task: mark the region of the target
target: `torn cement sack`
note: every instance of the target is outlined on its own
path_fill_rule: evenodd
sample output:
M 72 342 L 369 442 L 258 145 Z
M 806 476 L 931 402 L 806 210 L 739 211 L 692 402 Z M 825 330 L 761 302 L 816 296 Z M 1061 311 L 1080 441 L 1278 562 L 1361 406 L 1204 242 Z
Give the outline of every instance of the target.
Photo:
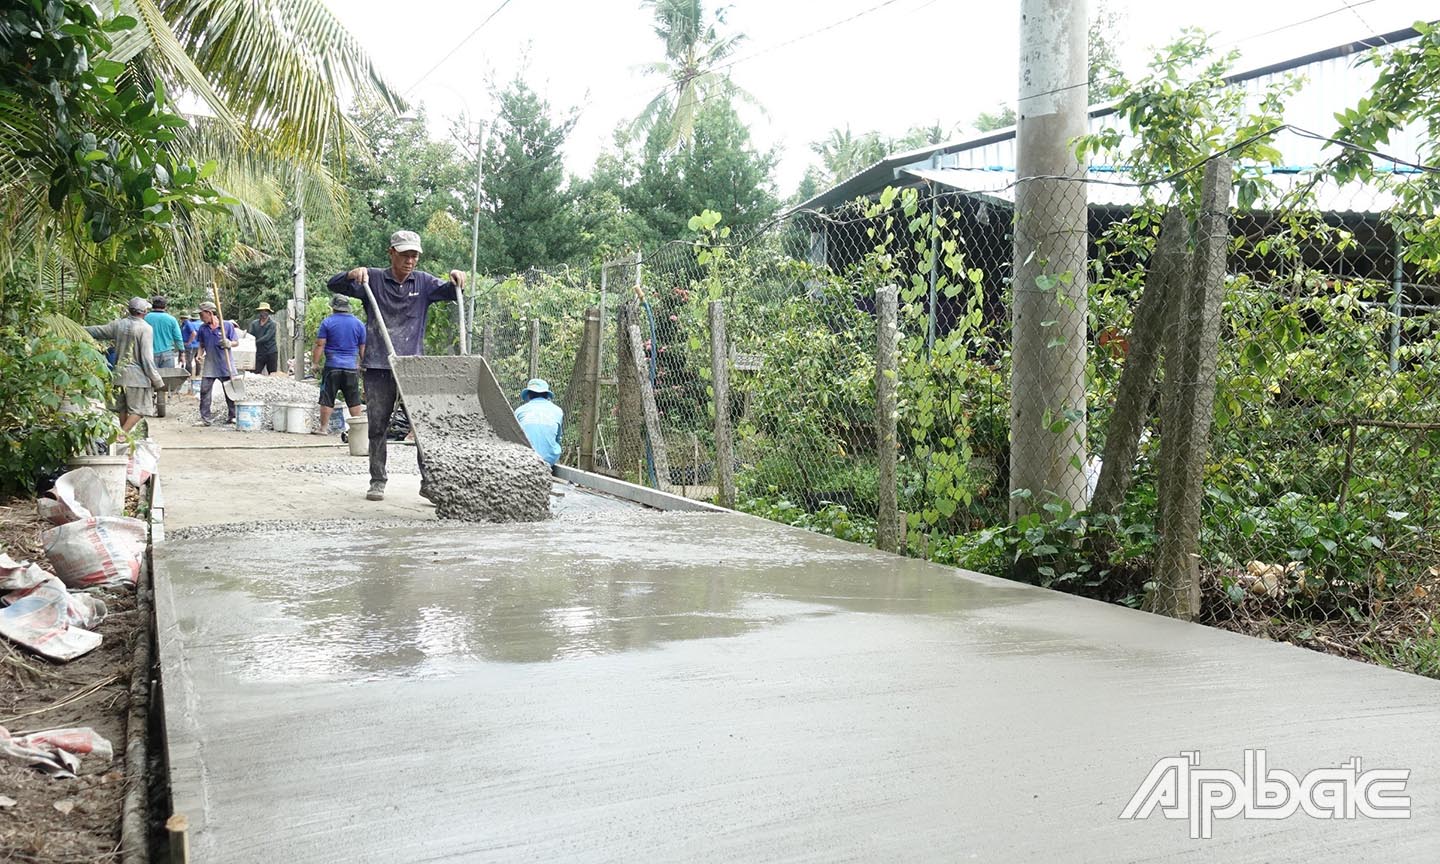
M 102 636 L 87 629 L 97 626 L 106 615 L 107 607 L 99 598 L 69 592 L 58 578 L 31 562 L 16 562 L 7 555 L 0 555 L 0 604 L 0 636 L 53 660 L 68 661 L 92 651 L 101 644 Z
M 87 588 L 110 585 L 136 585 L 147 536 L 147 525 L 142 520 L 124 517 L 89 518 L 42 532 L 41 539 L 45 553 L 61 581 L 69 588 Z
M 92 755 L 108 764 L 113 758 L 113 748 L 110 742 L 88 727 L 58 729 L 37 732 L 22 736 L 12 736 L 6 728 L 0 727 L 0 755 L 11 761 L 34 767 L 55 778 L 74 778 L 78 771 L 82 756 Z
M 37 499 L 37 510 L 41 518 L 55 525 L 61 525 L 94 517 L 118 516 L 123 502 L 117 502 L 99 474 L 93 468 L 81 467 L 59 476 L 51 490 Z
M 127 470 L 127 482 L 132 486 L 140 488 L 157 472 L 160 453 L 159 445 L 149 438 L 139 441 L 130 451 L 130 459 Z

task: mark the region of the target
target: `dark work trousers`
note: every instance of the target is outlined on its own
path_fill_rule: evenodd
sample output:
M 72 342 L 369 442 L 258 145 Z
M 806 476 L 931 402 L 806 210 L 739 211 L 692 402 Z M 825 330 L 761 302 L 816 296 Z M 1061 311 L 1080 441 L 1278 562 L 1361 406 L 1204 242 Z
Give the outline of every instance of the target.
M 265 353 L 257 353 L 255 364 L 253 371 L 257 374 L 267 374 L 276 372 L 278 368 L 278 351 L 273 350 Z
M 363 372 L 364 392 L 368 428 L 370 477 L 371 481 L 383 483 L 389 479 L 386 470 L 388 432 L 398 395 L 398 388 L 391 369 L 367 369 Z M 417 435 L 417 458 L 422 480 L 422 489 L 427 483 L 427 472 L 423 454 L 419 451 Z
M 200 399 L 200 412 L 202 420 L 209 422 L 213 420 L 211 411 L 212 395 L 213 389 L 217 381 L 230 380 L 227 378 L 204 377 L 201 384 Z M 223 385 L 221 389 L 227 408 L 227 419 L 233 421 L 236 416 L 236 405 L 224 391 Z

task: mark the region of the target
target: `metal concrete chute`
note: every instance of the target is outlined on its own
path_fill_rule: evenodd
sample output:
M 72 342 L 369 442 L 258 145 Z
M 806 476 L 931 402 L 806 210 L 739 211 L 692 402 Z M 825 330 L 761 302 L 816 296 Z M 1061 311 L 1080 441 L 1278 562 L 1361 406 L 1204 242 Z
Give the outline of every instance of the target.
M 391 355 L 391 366 L 410 421 L 423 447 L 427 434 L 446 427 L 445 418 L 457 416 L 484 418 L 499 439 L 526 446 L 530 444 L 490 367 L 484 357 L 471 355 L 449 356 L 397 356 Z
M 471 355 L 445 356 L 397 355 L 377 302 L 365 277 L 362 282 L 368 301 L 368 312 L 374 316 L 389 356 L 398 391 L 418 443 L 423 447 L 430 436 L 441 436 L 455 418 L 481 418 L 487 422 L 499 439 L 528 447 L 529 443 L 491 369 L 484 357 Z

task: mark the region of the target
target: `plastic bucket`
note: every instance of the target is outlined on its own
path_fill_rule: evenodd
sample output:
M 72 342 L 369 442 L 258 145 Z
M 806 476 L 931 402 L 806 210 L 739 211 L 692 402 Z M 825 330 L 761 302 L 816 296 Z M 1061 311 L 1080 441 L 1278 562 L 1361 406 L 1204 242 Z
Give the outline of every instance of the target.
M 303 403 L 288 403 L 283 406 L 287 415 L 284 423 L 286 432 L 294 434 L 310 434 L 311 430 L 310 410 L 311 406 Z
M 272 426 L 273 431 L 280 432 L 286 431 L 288 414 L 284 404 L 274 404 L 269 406 L 271 414 Z
M 349 451 L 352 456 L 369 456 L 368 441 L 368 419 L 364 414 L 348 418 L 348 441 Z
M 127 483 L 128 455 L 78 455 L 69 460 L 68 465 L 72 468 L 88 467 L 97 472 L 112 498 L 115 509 L 114 514 L 103 515 L 115 515 L 123 512 Z
M 199 377 L 193 377 L 190 381 L 188 385 L 189 392 L 194 395 L 199 395 L 201 388 L 201 380 Z
M 236 425 L 238 430 L 244 432 L 253 432 L 261 430 L 263 423 L 263 411 L 264 403 L 252 401 L 242 401 L 237 404 L 237 414 Z

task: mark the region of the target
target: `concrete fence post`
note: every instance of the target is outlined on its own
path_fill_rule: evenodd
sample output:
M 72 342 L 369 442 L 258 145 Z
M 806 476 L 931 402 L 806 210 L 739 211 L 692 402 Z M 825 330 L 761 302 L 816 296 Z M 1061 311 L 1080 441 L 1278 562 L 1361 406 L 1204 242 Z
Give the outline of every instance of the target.
M 726 334 L 723 301 L 714 299 L 708 306 L 711 343 L 711 365 L 714 409 L 715 459 L 715 473 L 717 485 L 717 504 L 723 507 L 733 508 L 735 501 L 734 459 L 730 409 L 728 355 L 728 342 Z
M 487 319 L 482 328 L 481 356 L 489 363 L 493 358 L 494 331 L 492 322 Z
M 539 376 L 540 335 L 540 319 L 530 319 L 529 324 L 529 345 L 528 368 L 528 378 L 535 378 Z M 597 323 L 600 319 L 600 314 L 597 308 Z
M 897 386 L 898 382 L 897 317 L 898 292 L 895 285 L 885 285 L 876 290 L 877 328 L 876 380 L 876 430 L 878 469 L 878 508 L 876 545 L 883 551 L 900 552 L 900 535 L 897 482 L 898 445 L 897 438 Z
M 1199 536 L 1203 502 L 1203 469 L 1208 458 L 1216 388 L 1216 371 L 1229 235 L 1229 203 L 1232 175 L 1232 161 L 1222 158 L 1209 162 L 1204 172 L 1192 273 L 1172 295 L 1174 304 L 1173 323 L 1165 352 L 1165 383 L 1162 391 L 1161 450 L 1158 497 L 1161 538 L 1156 573 L 1158 585 L 1150 603 L 1154 612 L 1191 620 L 1200 612 Z
M 584 360 L 582 383 L 583 392 L 579 450 L 579 466 L 582 470 L 594 472 L 595 468 L 595 441 L 599 415 L 598 402 L 594 397 L 598 385 L 600 316 L 598 307 L 589 307 L 586 311 L 582 349 Z M 485 332 L 490 332 L 488 323 Z

